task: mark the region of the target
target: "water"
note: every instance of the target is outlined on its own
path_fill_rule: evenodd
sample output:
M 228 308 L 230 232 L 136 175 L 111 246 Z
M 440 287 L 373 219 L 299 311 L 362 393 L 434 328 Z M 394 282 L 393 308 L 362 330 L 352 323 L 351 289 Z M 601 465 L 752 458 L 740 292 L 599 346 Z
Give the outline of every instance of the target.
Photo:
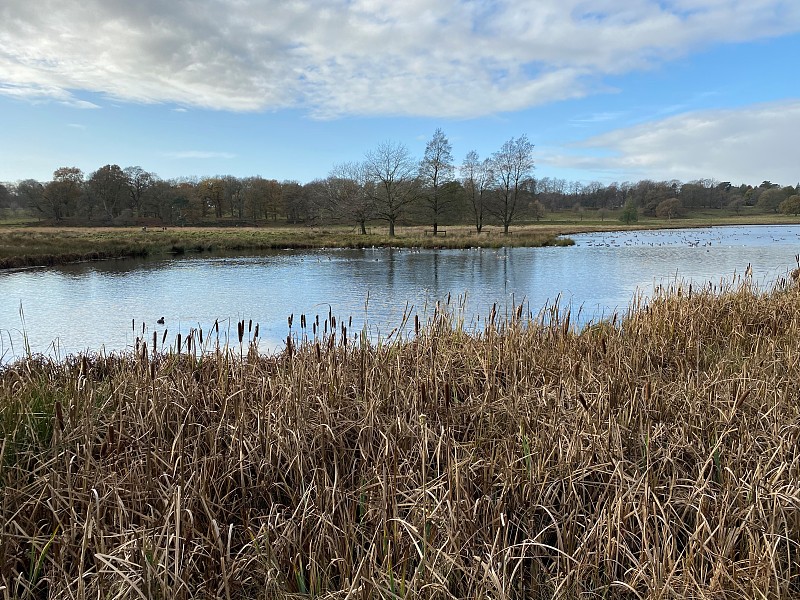
M 477 324 L 496 304 L 501 314 L 522 303 L 533 314 L 558 299 L 561 307 L 571 306 L 573 317 L 584 323 L 625 312 L 636 293 L 650 294 L 655 286 L 677 280 L 717 283 L 752 266 L 754 278 L 767 286 L 796 266 L 795 256 L 800 250 L 800 226 L 752 226 L 644 232 L 602 233 L 574 236 L 574 247 L 447 250 L 370 249 L 278 252 L 252 257 L 211 257 L 97 262 L 53 268 L 0 273 L 0 363 L 24 354 L 26 339 L 32 351 L 60 356 L 85 350 L 110 352 L 130 348 L 143 330 L 148 341 L 156 330 L 160 343 L 166 330 L 166 344 L 200 326 L 206 333 L 215 321 L 219 323 L 222 341 L 238 342 L 236 323 L 242 319 L 260 324 L 261 348 L 281 350 L 288 331 L 287 316 L 295 314 L 294 332 L 303 313 L 310 322 L 319 314 L 322 322 L 330 313 L 347 322 L 352 317 L 351 333 L 367 323 L 370 336 L 385 336 L 401 323 L 405 311 L 429 317 L 436 302 L 451 297 L 452 304 L 464 303 L 467 323 Z

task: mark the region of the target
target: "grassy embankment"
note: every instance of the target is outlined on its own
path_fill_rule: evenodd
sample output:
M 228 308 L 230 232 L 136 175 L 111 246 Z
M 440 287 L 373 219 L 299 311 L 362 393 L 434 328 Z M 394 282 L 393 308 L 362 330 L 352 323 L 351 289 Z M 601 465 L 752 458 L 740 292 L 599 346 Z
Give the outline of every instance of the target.
M 198 354 L 199 335 L 162 354 L 142 345 L 134 354 L 116 357 L 84 356 L 58 363 L 32 357 L 0 370 L 2 517 L 0 535 L 0 589 L 6 598 L 769 598 L 800 596 L 800 292 L 794 283 L 763 294 L 746 281 L 728 291 L 687 289 L 659 296 L 623 320 L 578 331 L 553 310 L 540 321 L 521 315 L 506 323 L 489 319 L 485 332 L 467 332 L 445 311 L 409 339 L 373 344 L 342 332 L 342 323 L 293 323 L 308 339 L 271 358 L 247 350 Z
M 145 232 L 138 228 L 101 228 L 21 226 L 18 222 L 0 225 L 0 269 L 59 264 L 98 259 L 184 254 L 218 251 L 250 253 L 274 249 L 390 246 L 426 248 L 451 248 L 522 246 L 569 245 L 571 240 L 560 237 L 582 232 L 746 224 L 778 224 L 797 223 L 799 219 L 777 214 L 760 214 L 744 211 L 740 215 L 723 209 L 695 212 L 686 218 L 672 219 L 641 218 L 638 222 L 627 226 L 620 224 L 613 212 L 603 221 L 590 212 L 582 220 L 570 213 L 554 213 L 539 222 L 515 226 L 507 237 L 497 226 L 487 226 L 479 236 L 470 225 L 444 226 L 445 235 L 431 236 L 428 227 L 399 227 L 397 236 L 389 237 L 385 227 L 371 227 L 369 235 L 360 235 L 349 227 L 266 227 L 260 228 L 224 227 L 152 229 Z
M 348 248 L 382 246 L 435 248 L 440 247 L 465 248 L 476 246 L 498 247 L 505 245 L 529 246 L 564 245 L 570 242 L 557 239 L 560 229 L 552 227 L 521 228 L 509 237 L 495 231 L 477 236 L 466 227 L 450 231 L 448 236 L 426 236 L 423 228 L 403 228 L 401 235 L 390 237 L 384 233 L 361 235 L 344 228 L 305 228 L 301 227 L 261 228 L 172 228 L 166 231 L 155 229 L 144 231 L 139 228 L 84 228 L 8 227 L 0 229 L 0 268 L 61 264 L 83 260 L 160 255 L 196 253 L 211 251 L 252 252 L 289 248 Z

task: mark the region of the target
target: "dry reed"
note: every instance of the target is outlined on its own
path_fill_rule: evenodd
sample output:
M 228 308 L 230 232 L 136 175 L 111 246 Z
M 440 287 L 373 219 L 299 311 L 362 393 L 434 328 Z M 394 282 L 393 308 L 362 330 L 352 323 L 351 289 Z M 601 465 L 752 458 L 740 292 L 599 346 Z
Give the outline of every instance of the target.
M 198 350 L 197 334 L 168 351 L 155 353 L 144 344 L 126 356 L 80 356 L 58 363 L 32 356 L 0 371 L 2 519 L 0 533 L 0 594 L 7 598 L 757 598 L 787 598 L 800 596 L 800 292 L 788 284 L 763 293 L 746 280 L 726 289 L 682 287 L 661 293 L 617 322 L 576 329 L 558 309 L 533 319 L 518 312 L 505 322 L 490 318 L 484 331 L 469 332 L 445 309 L 407 338 L 376 343 L 329 317 L 322 325 L 304 316 L 281 355 L 262 356 L 254 348 Z

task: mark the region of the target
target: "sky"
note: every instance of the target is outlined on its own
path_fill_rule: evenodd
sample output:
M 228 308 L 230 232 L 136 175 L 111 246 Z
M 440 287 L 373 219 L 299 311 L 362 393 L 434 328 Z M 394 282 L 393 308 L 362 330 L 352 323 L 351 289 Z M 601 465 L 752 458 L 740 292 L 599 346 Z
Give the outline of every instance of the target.
M 358 161 L 384 141 L 404 144 L 419 159 L 437 127 L 451 140 L 456 165 L 472 150 L 487 158 L 508 140 L 525 134 L 534 145 L 535 175 L 587 182 L 713 179 L 754 185 L 766 180 L 793 186 L 800 178 L 800 0 L 169 0 L 1 0 L 0 5 L 0 181 L 49 180 L 57 167 L 78 166 L 88 175 L 103 165 L 139 166 L 166 179 L 230 174 L 306 182 L 326 176 L 337 163 Z

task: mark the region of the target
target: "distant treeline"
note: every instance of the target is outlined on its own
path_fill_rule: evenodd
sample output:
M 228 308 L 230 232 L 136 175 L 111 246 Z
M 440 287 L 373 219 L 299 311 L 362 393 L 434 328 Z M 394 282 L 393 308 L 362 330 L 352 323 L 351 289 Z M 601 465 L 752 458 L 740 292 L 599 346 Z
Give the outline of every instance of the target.
M 800 214 L 800 186 L 781 186 L 766 180 L 756 186 L 704 179 L 689 182 L 648 180 L 606 184 L 534 176 L 533 146 L 524 135 L 510 140 L 489 157 L 482 159 L 471 150 L 458 166 L 454 161 L 450 142 L 441 130 L 436 130 L 421 159 L 414 158 L 403 144 L 386 142 L 366 154 L 363 161 L 335 165 L 325 177 L 307 183 L 231 175 L 164 180 L 138 166 L 106 165 L 87 175 L 75 166 L 58 168 L 50 181 L 25 180 L 0 185 L 0 216 L 4 213 L 22 214 L 57 224 L 122 225 L 305 224 L 309 225 L 350 224 L 365 233 L 369 224 L 382 222 L 393 236 L 395 224 L 428 225 L 435 234 L 443 224 L 472 224 L 479 233 L 485 223 L 502 226 L 506 231 L 513 222 L 539 220 L 548 212 L 572 211 L 581 220 L 587 213 L 601 220 L 613 215 L 629 223 L 640 215 L 667 218 L 679 217 L 690 211 L 727 208 L 737 214 L 747 206 L 761 212 Z

